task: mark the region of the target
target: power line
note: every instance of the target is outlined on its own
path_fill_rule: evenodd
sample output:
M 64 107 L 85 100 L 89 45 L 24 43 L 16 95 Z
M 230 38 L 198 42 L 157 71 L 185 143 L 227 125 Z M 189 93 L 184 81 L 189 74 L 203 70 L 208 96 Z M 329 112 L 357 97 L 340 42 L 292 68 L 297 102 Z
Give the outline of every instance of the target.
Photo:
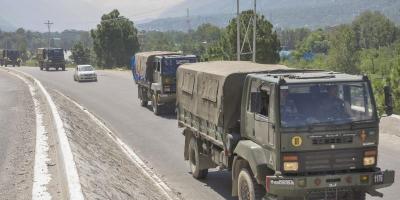
M 50 48 L 50 44 L 51 30 L 51 25 L 55 24 L 49 21 L 51 20 L 49 20 L 43 24 L 46 24 L 48 28 L 48 48 Z

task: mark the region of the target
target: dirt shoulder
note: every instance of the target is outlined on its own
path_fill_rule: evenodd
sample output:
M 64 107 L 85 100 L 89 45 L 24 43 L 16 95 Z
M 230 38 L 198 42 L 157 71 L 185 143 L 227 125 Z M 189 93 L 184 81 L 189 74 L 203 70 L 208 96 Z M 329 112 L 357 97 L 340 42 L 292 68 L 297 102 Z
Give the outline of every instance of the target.
M 120 147 L 109 137 L 107 132 L 96 124 L 88 115 L 79 108 L 64 97 L 53 91 L 49 91 L 60 113 L 72 150 L 80 178 L 83 193 L 86 199 L 111 199 L 115 200 L 138 199 L 142 200 L 149 199 L 155 200 L 168 198 L 158 189 L 148 177 L 141 173 L 138 167 L 122 152 Z

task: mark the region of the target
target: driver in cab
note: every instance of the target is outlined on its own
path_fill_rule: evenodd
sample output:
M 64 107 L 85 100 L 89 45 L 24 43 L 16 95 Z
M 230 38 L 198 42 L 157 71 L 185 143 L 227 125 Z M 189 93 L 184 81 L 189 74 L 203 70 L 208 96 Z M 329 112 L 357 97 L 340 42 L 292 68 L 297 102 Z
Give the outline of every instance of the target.
M 289 97 L 289 89 L 287 88 L 280 90 L 280 111 L 281 119 L 282 123 L 287 123 L 290 119 L 290 117 L 295 115 L 298 114 L 298 110 L 294 102 L 294 100 Z

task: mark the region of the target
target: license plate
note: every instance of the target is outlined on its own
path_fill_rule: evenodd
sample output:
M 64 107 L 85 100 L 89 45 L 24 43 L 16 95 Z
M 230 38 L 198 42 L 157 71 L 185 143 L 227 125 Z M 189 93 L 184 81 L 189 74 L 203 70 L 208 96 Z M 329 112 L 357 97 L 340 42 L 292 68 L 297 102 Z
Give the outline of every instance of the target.
M 374 184 L 382 184 L 384 181 L 384 174 L 380 172 L 381 173 L 378 173 L 374 174 L 373 179 Z

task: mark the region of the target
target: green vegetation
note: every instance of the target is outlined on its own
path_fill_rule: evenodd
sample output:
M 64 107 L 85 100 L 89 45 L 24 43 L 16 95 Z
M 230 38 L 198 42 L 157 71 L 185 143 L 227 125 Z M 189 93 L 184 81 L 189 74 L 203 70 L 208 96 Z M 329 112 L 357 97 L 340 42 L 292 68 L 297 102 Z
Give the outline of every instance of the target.
M 319 29 L 311 32 L 305 38 L 304 33 L 296 30 L 280 32 L 280 38 L 288 38 L 288 33 L 292 34 L 291 38 L 299 38 L 289 43 L 296 44 L 291 59 L 282 61 L 285 64 L 292 67 L 311 68 L 317 68 L 354 74 L 368 74 L 372 82 L 377 102 L 381 114 L 383 111 L 383 86 L 388 85 L 392 86 L 395 105 L 395 112 L 400 114 L 400 35 L 399 28 L 385 16 L 377 12 L 371 12 L 367 11 L 358 16 L 350 25 L 341 25 L 323 30 Z M 313 59 L 307 59 L 306 53 L 312 53 Z
M 289 59 L 285 58 L 280 62 L 291 67 L 332 70 L 354 74 L 368 74 L 372 82 L 378 105 L 383 105 L 383 85 L 390 85 L 393 89 L 395 108 L 395 112 L 400 114 L 400 27 L 384 15 L 378 12 L 367 11 L 354 18 L 353 23 L 312 30 L 307 28 L 285 29 L 274 29 L 271 23 L 262 16 L 257 16 L 257 62 L 264 63 L 275 63 L 279 62 L 278 52 L 281 48 L 292 51 Z M 200 56 L 201 60 L 236 60 L 236 18 L 231 19 L 226 27 L 222 28 L 208 23 L 200 25 L 197 29 L 186 32 L 180 31 L 170 31 L 166 32 L 154 31 L 143 31 L 139 33 L 132 22 L 119 14 L 118 9 L 102 16 L 101 21 L 96 28 L 90 32 L 84 31 L 67 30 L 60 33 L 52 33 L 51 46 L 72 50 L 71 58 L 75 64 L 92 63 L 106 68 L 123 67 L 128 67 L 130 57 L 140 50 L 145 51 L 157 50 L 176 51 Z M 13 32 L 0 32 L 0 48 L 19 49 L 22 53 L 22 57 L 26 64 L 35 65 L 34 52 L 38 47 L 47 47 L 48 33 L 31 32 L 21 28 Z M 243 22 L 248 21 L 253 11 L 244 11 L 240 17 Z M 250 60 L 252 55 L 243 55 L 242 60 Z M 249 35 L 248 41 L 252 41 L 252 28 Z M 245 28 L 242 28 L 241 37 L 245 35 Z M 244 46 L 244 51 L 249 51 L 248 46 Z M 384 108 L 380 108 L 381 114 Z
M 107 14 L 103 15 L 101 18 L 101 22 L 97 25 L 97 29 L 91 30 L 91 35 L 93 39 L 93 49 L 97 57 L 97 65 L 102 66 L 106 68 L 111 68 L 114 66 L 127 66 L 129 63 L 130 57 L 139 51 L 139 44 L 137 36 L 138 32 L 134 26 L 133 22 L 126 18 L 120 15 L 119 10 L 114 10 Z
M 90 52 L 91 52 L 89 48 L 85 48 L 81 42 L 77 42 L 73 47 L 71 51 L 72 53 L 71 57 L 75 64 L 86 64 L 90 63 Z

